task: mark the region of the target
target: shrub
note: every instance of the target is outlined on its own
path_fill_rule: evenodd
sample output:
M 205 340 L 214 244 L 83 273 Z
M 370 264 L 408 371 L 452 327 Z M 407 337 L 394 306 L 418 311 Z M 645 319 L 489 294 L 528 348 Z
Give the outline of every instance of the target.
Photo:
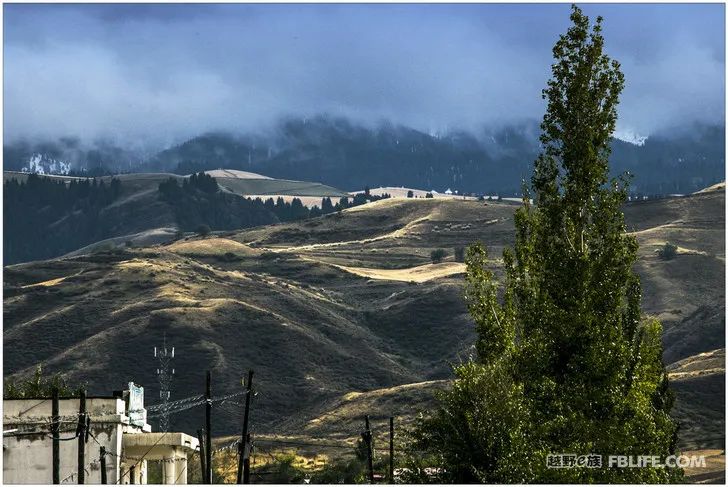
M 217 260 L 224 262 L 233 262 L 243 260 L 243 257 L 233 252 L 225 252 L 224 254 L 220 255 L 217 256 Z
M 408 190 L 407 194 L 407 198 L 413 198 L 414 196 L 414 192 L 412 190 Z
M 433 250 L 430 255 L 431 259 L 433 263 L 438 263 L 440 262 L 448 255 L 445 249 L 440 248 L 440 249 Z
M 669 242 L 666 242 L 663 247 L 658 250 L 658 254 L 661 259 L 666 260 L 671 260 L 677 256 L 677 246 Z
M 59 397 L 75 397 L 79 388 L 74 387 L 68 382 L 64 376 L 58 373 L 50 375 L 43 373 L 42 367 L 38 365 L 33 375 L 19 379 L 5 378 L 4 383 L 4 391 L 3 395 L 4 399 L 17 399 L 47 397 L 51 396 L 53 388 L 58 388 L 59 392 Z M 86 388 L 86 384 L 80 384 L 80 388 Z
M 454 257 L 456 262 L 464 262 L 465 256 L 465 248 L 463 247 L 456 247 L 454 250 Z
M 203 236 L 207 236 L 211 231 L 210 227 L 206 224 L 202 224 L 197 227 L 196 226 L 195 232 L 200 235 Z

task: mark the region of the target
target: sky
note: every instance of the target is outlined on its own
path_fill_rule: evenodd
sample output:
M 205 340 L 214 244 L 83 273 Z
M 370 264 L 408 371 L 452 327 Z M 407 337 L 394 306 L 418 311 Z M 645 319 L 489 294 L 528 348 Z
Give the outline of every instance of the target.
M 308 116 L 321 113 L 344 116 L 366 123 L 388 120 L 433 133 L 457 129 L 477 131 L 486 126 L 499 126 L 542 118 L 545 105 L 540 93 L 549 77 L 553 43 L 569 26 L 569 4 L 130 4 L 4 4 L 4 135 L 6 143 L 22 138 L 50 138 L 72 136 L 167 144 L 211 130 L 262 131 L 283 116 Z M 589 17 L 603 16 L 606 53 L 621 62 L 626 82 L 619 109 L 618 133 L 648 136 L 659 131 L 698 123 L 723 123 L 725 115 L 725 17 L 723 4 L 586 4 L 581 7 Z

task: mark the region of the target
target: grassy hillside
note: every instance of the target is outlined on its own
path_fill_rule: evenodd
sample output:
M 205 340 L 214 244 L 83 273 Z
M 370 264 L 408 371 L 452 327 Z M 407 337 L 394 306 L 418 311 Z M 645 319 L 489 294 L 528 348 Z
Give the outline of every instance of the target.
M 248 367 L 255 369 L 256 396 L 252 418 L 256 433 L 334 435 L 336 427 L 359 424 L 361 414 L 404 416 L 428 402 L 415 383 L 440 384 L 450 377 L 449 364 L 467 357 L 472 350 L 473 327 L 462 300 L 462 267 L 453 260 L 454 248 L 482 240 L 488 247 L 495 271 L 499 273 L 502 248 L 513 241 L 513 204 L 441 199 L 390 199 L 297 223 L 277 224 L 203 238 L 196 237 L 147 248 L 131 248 L 6 267 L 4 287 L 4 363 L 6 374 L 27 374 L 38 364 L 69 374 L 72 380 L 88 382 L 92 393 L 107 393 L 132 379 L 146 386 L 149 404 L 156 402 L 156 367 L 151 348 L 161 343 L 164 332 L 177 351 L 172 400 L 203 392 L 205 368 L 213 371 L 213 394 L 237 390 Z M 645 312 L 663 319 L 667 364 L 724 348 L 724 191 L 712 191 L 689 197 L 632 203 L 625 208 L 630 229 L 641 243 L 638 271 L 642 278 Z M 686 419 L 682 437 L 698 443 L 712 431 L 723 431 L 723 356 L 717 351 L 711 361 L 692 360 L 692 367 L 711 369 L 709 377 L 675 376 L 679 416 Z M 240 405 L 221 406 L 215 417 L 214 435 L 236 434 L 240 423 Z M 194 409 L 172 418 L 172 427 L 193 431 L 201 425 L 203 411 Z M 662 261 L 655 252 L 667 240 L 679 245 L 676 258 Z M 443 264 L 431 265 L 430 253 L 440 247 L 448 254 Z M 352 417 L 347 421 L 328 422 L 326 413 Z M 685 371 L 687 361 L 673 367 Z M 372 395 L 350 395 L 379 390 Z
M 61 176 L 43 176 L 32 185 L 6 185 L 4 200 L 6 210 L 5 263 L 15 263 L 54 257 L 97 249 L 123 246 L 129 242 L 133 245 L 150 245 L 170 241 L 178 230 L 191 231 L 203 223 L 214 229 L 226 229 L 239 228 L 288 220 L 277 209 L 249 203 L 246 198 L 265 200 L 282 196 L 289 202 L 295 198 L 303 198 L 303 205 L 322 208 L 322 197 L 329 197 L 335 200 L 348 194 L 337 189 L 317 183 L 279 180 L 240 171 L 217 170 L 212 172 L 220 189 L 220 195 L 185 198 L 160 198 L 159 186 L 171 178 L 180 183 L 187 177 L 164 173 L 124 174 L 95 178 L 94 183 L 104 184 L 108 188 L 113 181 L 118 189 L 109 200 L 88 196 L 87 192 L 73 190 L 72 181 L 91 182 L 88 178 Z M 28 182 L 29 174 L 14 172 L 3 172 L 4 181 Z M 64 184 L 48 184 L 48 180 Z M 301 213 L 308 215 L 308 210 L 302 209 Z

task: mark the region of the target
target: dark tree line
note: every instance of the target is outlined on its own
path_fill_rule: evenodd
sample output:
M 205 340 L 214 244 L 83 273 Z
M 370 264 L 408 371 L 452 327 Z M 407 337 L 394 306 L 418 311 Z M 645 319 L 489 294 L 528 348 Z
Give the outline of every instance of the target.
M 24 182 L 12 178 L 4 183 L 4 214 L 8 216 L 4 220 L 4 262 L 7 264 L 55 257 L 92 243 L 112 236 L 113 222 L 101 215 L 101 210 L 118 198 L 121 192 L 121 182 L 117 179 L 113 179 L 108 183 L 95 179 L 73 180 L 69 183 L 31 174 Z
M 264 201 L 260 199 L 243 198 L 237 195 L 222 192 L 214 178 L 200 171 L 182 180 L 181 185 L 177 179 L 171 178 L 159 185 L 160 198 L 173 205 L 178 225 L 182 231 L 194 231 L 204 225 L 213 230 L 230 230 L 279 222 L 291 222 L 324 215 L 369 202 L 389 197 L 388 193 L 382 196 L 370 195 L 368 191 L 355 195 L 351 202 L 347 197 L 342 197 L 335 205 L 329 197 L 322 198 L 321 206 L 306 207 L 299 198 L 294 198 L 288 203 L 283 197 L 269 198 Z
M 184 179 L 180 185 L 176 179 L 171 178 L 159 184 L 159 197 L 173 207 L 177 223 L 181 231 L 194 231 L 204 225 L 213 230 L 229 230 L 273 223 L 278 220 L 264 206 L 261 201 L 242 198 L 236 195 L 220 191 L 215 179 L 203 173 L 198 173 Z
M 53 258 L 102 240 L 123 235 L 128 226 L 118 212 L 105 212 L 106 208 L 120 197 L 123 184 L 117 179 L 74 179 L 67 181 L 31 174 L 24 182 L 14 178 L 4 182 L 5 219 L 4 224 L 4 263 L 8 264 Z M 385 197 L 366 194 L 356 195 L 351 202 L 345 196 L 334 204 L 330 198 L 323 198 L 320 206 L 307 208 L 298 197 L 287 203 L 283 198 L 263 200 L 246 198 L 220 190 L 215 179 L 203 172 L 180 180 L 172 178 L 159 184 L 159 198 L 170 205 L 180 230 L 193 232 L 205 225 L 210 230 L 230 230 L 274 223 L 295 221 L 320 216 Z

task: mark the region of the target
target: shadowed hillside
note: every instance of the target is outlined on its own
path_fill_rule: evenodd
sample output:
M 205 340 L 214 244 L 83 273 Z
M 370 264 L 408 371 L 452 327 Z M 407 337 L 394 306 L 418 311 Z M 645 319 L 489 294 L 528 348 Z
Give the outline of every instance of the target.
M 50 371 L 65 371 L 73 381 L 87 381 L 93 393 L 107 393 L 132 379 L 146 386 L 149 403 L 156 402 L 155 364 L 151 348 L 160 344 L 164 333 L 177 350 L 172 400 L 202 393 L 206 368 L 213 370 L 213 394 L 237 390 L 247 368 L 254 368 L 257 391 L 252 418 L 258 432 L 334 434 L 335 424 L 314 420 L 331 411 L 357 418 L 364 410 L 385 417 L 408 404 L 412 413 L 427 403 L 422 393 L 405 401 L 396 398 L 406 384 L 450 378 L 449 363 L 468 357 L 475 336 L 462 299 L 462 265 L 454 261 L 455 249 L 479 240 L 487 244 L 497 274 L 503 247 L 512 243 L 514 204 L 440 199 L 399 199 L 395 198 L 300 222 L 271 225 L 204 238 L 192 237 L 148 248 L 129 248 L 5 267 L 4 293 L 4 362 L 6 374 L 27 374 L 40 362 Z M 667 364 L 724 348 L 724 191 L 711 191 L 688 197 L 632 203 L 625 208 L 629 231 L 634 231 L 641 245 L 638 270 L 642 278 L 644 311 L 662 318 Z M 710 370 L 704 374 L 673 376 L 678 398 L 675 414 L 684 419 L 683 438 L 697 443 L 711 431 L 722 431 L 724 357 L 717 352 L 711 361 L 693 359 L 691 368 Z M 216 415 L 214 435 L 234 434 L 240 426 L 239 406 Z M 193 431 L 203 419 L 201 409 L 172 417 L 172 427 Z M 347 393 L 388 389 L 365 407 L 347 407 Z M 672 260 L 662 260 L 656 252 L 667 240 L 678 245 L 678 253 Z M 447 253 L 443 263 L 431 264 L 431 252 L 441 247 Z M 686 361 L 670 368 L 687 372 Z
M 279 180 L 240 171 L 218 170 L 211 172 L 211 188 L 197 183 L 197 175 L 181 176 L 164 173 L 125 174 L 95 178 L 60 176 L 42 176 L 13 172 L 4 172 L 4 203 L 6 218 L 4 224 L 4 262 L 10 264 L 57 257 L 66 254 L 87 253 L 96 249 L 124 246 L 146 246 L 171 241 L 177 231 L 196 231 L 202 224 L 213 230 L 232 230 L 320 215 L 324 199 L 348 197 L 348 193 L 316 182 Z

